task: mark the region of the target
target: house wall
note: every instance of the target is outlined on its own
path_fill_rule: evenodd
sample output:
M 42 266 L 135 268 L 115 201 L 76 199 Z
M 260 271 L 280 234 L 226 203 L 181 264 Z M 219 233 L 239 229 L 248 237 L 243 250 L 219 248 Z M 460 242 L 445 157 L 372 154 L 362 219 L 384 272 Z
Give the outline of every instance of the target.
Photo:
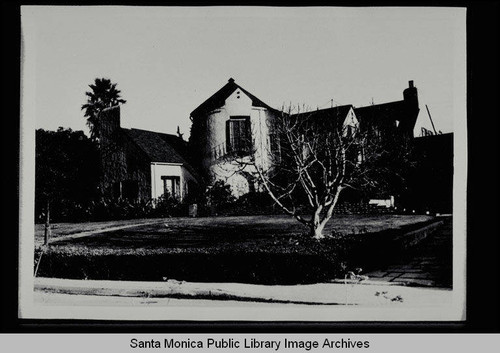
M 153 162 L 155 163 L 151 163 L 151 198 L 154 199 L 161 197 L 164 193 L 164 188 L 163 183 L 162 176 L 174 176 L 180 178 L 180 200 L 183 200 L 187 195 L 189 191 L 188 186 L 189 181 L 197 182 L 193 175 L 189 172 L 186 168 L 179 164 L 157 163 Z
M 224 106 L 210 113 L 207 117 L 207 137 L 203 153 L 204 157 L 203 164 L 203 168 L 209 171 L 212 181 L 221 180 L 232 186 L 233 194 L 237 197 L 247 193 L 255 187 L 256 174 L 250 166 L 243 168 L 231 158 L 219 158 L 226 153 L 226 122 L 232 116 L 250 116 L 250 124 L 256 163 L 265 170 L 270 167 L 270 160 L 269 156 L 270 150 L 269 124 L 273 116 L 269 109 L 258 107 L 253 107 L 251 99 L 240 89 L 236 89 L 226 100 Z
M 237 198 L 251 191 L 259 190 L 258 180 L 257 175 L 250 170 L 252 168 L 247 167 L 242 170 L 241 165 L 237 163 L 223 162 L 219 162 L 210 166 L 209 170 L 214 180 L 221 180 L 225 183 L 231 186 L 232 195 Z
M 137 182 L 138 186 L 138 200 L 149 200 L 151 187 L 149 161 L 144 154 L 135 144 L 131 143 L 129 139 L 125 139 L 125 158 L 127 169 L 126 180 L 132 180 Z
M 189 187 L 190 182 L 196 184 L 196 188 L 198 188 L 198 181 L 191 173 L 187 168 L 183 167 L 181 168 L 182 176 L 182 180 L 185 181 L 181 184 L 182 190 L 182 199 L 185 199 L 190 193 L 194 193 L 197 191 L 195 190 L 190 190 Z
M 101 121 L 100 128 L 100 147 L 102 175 L 100 183 L 100 188 L 104 197 L 114 198 L 118 197 L 116 188 L 123 189 L 121 183 L 130 180 L 137 181 L 138 191 L 137 199 L 142 200 L 147 200 L 150 196 L 150 176 L 149 163 L 141 151 L 124 136 L 120 127 L 120 106 L 104 109 L 100 116 Z

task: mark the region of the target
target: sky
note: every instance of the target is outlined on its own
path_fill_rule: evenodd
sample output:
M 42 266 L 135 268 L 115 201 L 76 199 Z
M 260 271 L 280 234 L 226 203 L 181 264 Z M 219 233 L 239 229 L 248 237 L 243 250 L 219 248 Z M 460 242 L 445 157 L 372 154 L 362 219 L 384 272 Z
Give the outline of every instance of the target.
M 333 8 L 213 7 L 136 7 L 22 6 L 22 64 L 21 99 L 22 119 L 35 119 L 34 127 L 55 130 L 60 126 L 88 132 L 81 107 L 86 101 L 85 93 L 95 78 L 107 77 L 117 84 L 127 102 L 121 109 L 122 127 L 131 127 L 175 134 L 178 125 L 187 138 L 190 127 L 189 113 L 233 78 L 241 86 L 271 106 L 277 108 L 291 104 L 305 105 L 314 109 L 338 105 L 351 104 L 357 107 L 400 100 L 409 80 L 413 80 L 419 93 L 420 112 L 415 131 L 418 137 L 421 127 L 433 130 L 425 106 L 429 107 L 436 129 L 444 133 L 453 131 L 457 119 L 465 119 L 466 86 L 465 8 Z

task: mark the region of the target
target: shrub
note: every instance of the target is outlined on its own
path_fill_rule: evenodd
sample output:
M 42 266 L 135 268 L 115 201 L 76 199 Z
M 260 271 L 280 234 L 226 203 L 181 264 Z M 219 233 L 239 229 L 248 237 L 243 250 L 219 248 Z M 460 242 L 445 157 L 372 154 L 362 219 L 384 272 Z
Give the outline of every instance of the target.
M 271 198 L 268 193 L 264 192 L 251 192 L 243 195 L 232 203 L 231 208 L 224 210 L 223 215 L 253 215 L 276 214 L 282 214 L 283 212 L 280 208 L 276 206 Z
M 274 285 L 281 284 L 302 284 L 328 281 L 341 275 L 336 254 L 330 245 L 324 246 L 301 237 L 291 237 L 285 236 L 260 244 L 255 244 L 249 248 L 236 246 L 219 246 L 203 248 L 182 248 L 128 249 L 118 249 L 99 247 L 52 246 L 47 249 L 38 269 L 38 276 L 77 279 L 110 280 L 161 281 L 165 278 L 198 282 L 237 282 Z
M 217 208 L 222 208 L 230 205 L 235 202 L 235 198 L 232 194 L 231 190 L 231 186 L 225 183 L 221 180 L 217 180 L 213 185 L 207 188 L 206 193 L 206 199 L 208 204 L 213 206 Z
M 153 200 L 152 205 L 155 205 L 151 210 L 151 215 L 155 217 L 166 217 L 186 215 L 187 214 L 186 205 L 182 203 L 177 199 L 174 198 L 167 194 L 160 196 L 160 198 Z
M 184 216 L 187 215 L 187 204 L 184 204 L 173 198 L 168 196 L 163 196 L 157 199 L 145 201 L 131 201 L 123 199 L 114 200 L 107 198 L 101 198 L 97 200 L 92 200 L 85 203 L 81 203 L 69 200 L 60 200 L 52 202 L 50 206 L 50 214 L 51 222 L 74 222 L 101 221 L 142 218 L 159 217 Z M 36 223 L 41 223 L 45 222 L 45 208 L 37 211 L 35 219 Z

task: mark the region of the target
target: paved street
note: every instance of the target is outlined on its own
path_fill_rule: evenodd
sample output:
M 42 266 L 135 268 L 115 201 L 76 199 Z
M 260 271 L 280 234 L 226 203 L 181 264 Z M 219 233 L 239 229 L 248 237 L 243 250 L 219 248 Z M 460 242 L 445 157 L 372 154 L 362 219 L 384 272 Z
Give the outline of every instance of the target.
M 418 286 L 428 286 L 446 288 L 452 288 L 452 222 L 450 217 L 445 223 L 442 228 L 432 234 L 414 249 L 401 255 L 395 263 L 372 272 L 366 273 L 371 281 L 379 281 Z

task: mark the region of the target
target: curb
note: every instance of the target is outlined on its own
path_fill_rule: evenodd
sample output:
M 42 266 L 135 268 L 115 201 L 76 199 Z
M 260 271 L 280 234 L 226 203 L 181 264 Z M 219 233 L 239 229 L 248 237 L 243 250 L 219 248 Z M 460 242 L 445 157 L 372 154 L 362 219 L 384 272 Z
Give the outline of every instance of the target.
M 403 249 L 407 249 L 419 243 L 426 238 L 430 234 L 432 233 L 444 224 L 445 220 L 439 219 L 421 228 L 408 232 L 402 234 L 394 238 L 395 241 L 400 242 Z
M 85 296 L 135 298 L 201 299 L 219 301 L 239 301 L 261 303 L 315 305 L 366 305 L 371 306 L 403 305 L 436 305 L 450 300 L 451 291 L 432 288 L 419 288 L 385 284 L 369 285 L 342 284 L 336 283 L 321 283 L 309 285 L 285 286 L 270 286 L 235 283 L 208 283 L 182 282 L 174 280 L 163 282 L 88 281 L 47 278 L 35 278 L 34 291 L 39 294 L 63 294 L 77 306 L 80 296 Z
M 406 286 L 409 284 L 406 282 L 399 282 L 381 281 L 369 280 L 371 279 L 361 281 L 354 279 L 333 279 L 330 283 L 340 284 L 361 285 L 369 285 L 390 286 Z

